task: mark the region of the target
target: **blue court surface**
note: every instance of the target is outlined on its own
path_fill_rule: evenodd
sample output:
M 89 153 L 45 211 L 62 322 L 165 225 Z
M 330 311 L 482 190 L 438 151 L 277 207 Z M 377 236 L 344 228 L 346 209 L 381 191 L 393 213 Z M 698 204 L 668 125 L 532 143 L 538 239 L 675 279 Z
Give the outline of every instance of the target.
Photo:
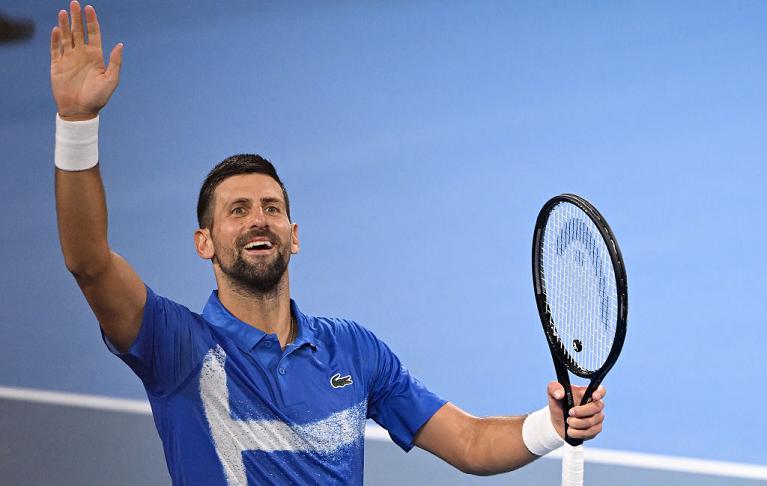
M 475 415 L 515 415 L 541 408 L 554 371 L 536 311 L 530 275 L 531 232 L 540 206 L 552 195 L 571 191 L 590 199 L 608 219 L 621 244 L 630 283 L 628 333 L 622 355 L 607 381 L 605 432 L 587 444 L 586 485 L 749 485 L 767 482 L 767 420 L 764 413 L 767 265 L 762 253 L 767 217 L 763 194 L 767 155 L 767 31 L 765 2 L 322 2 L 97 2 L 106 47 L 126 43 L 121 85 L 101 116 L 100 157 L 110 214 L 110 241 L 154 290 L 199 312 L 214 285 L 210 263 L 197 258 L 192 242 L 197 192 L 206 172 L 221 159 L 239 152 L 257 152 L 274 161 L 288 189 L 303 248 L 290 264 L 292 295 L 306 313 L 352 318 L 374 331 L 430 389 Z M 169 484 L 160 446 L 139 380 L 103 346 L 94 317 L 63 263 L 57 235 L 53 191 L 54 104 L 49 89 L 49 33 L 64 2 L 10 0 L 0 7 L 7 16 L 33 18 L 38 31 L 29 43 L 0 44 L 0 148 L 4 269 L 0 284 L 0 484 Z M 366 451 L 366 484 L 558 484 L 559 460 L 546 458 L 511 474 L 489 478 L 467 477 L 420 450 L 405 455 L 371 424 Z

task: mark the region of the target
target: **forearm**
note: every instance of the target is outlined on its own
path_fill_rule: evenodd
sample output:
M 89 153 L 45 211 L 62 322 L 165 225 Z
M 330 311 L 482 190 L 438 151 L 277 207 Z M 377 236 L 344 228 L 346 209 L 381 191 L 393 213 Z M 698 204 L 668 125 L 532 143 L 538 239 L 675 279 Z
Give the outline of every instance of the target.
M 107 213 L 102 184 L 98 166 L 85 171 L 69 172 L 56 169 L 56 201 L 59 235 L 66 266 L 73 274 L 85 276 L 97 272 L 109 261 L 109 248 L 107 242 Z
M 415 444 L 439 457 L 464 472 L 477 475 L 488 475 L 511 471 L 529 463 L 539 456 L 545 454 L 561 445 L 562 440 L 552 423 L 547 409 L 542 409 L 527 416 L 516 416 L 480 418 L 467 413 L 451 403 L 447 403 L 421 428 L 415 438 Z
M 67 268 L 77 276 L 84 277 L 97 273 L 106 265 L 110 258 L 107 240 L 107 212 L 104 191 L 98 165 L 83 170 L 63 170 L 57 167 L 55 176 L 57 217 L 60 241 Z M 62 140 L 61 130 L 57 130 L 57 165 L 67 168 L 91 165 L 95 160 L 80 165 L 79 157 L 96 158 L 98 152 L 83 150 L 77 145 L 79 141 L 71 133 L 69 139 Z M 74 150 L 61 150 L 68 144 L 76 146 Z
M 559 448 L 563 443 L 564 425 L 561 401 L 564 394 L 562 387 L 556 382 L 551 382 L 547 388 L 549 405 L 524 417 L 492 417 L 484 419 L 474 419 L 468 456 L 475 474 L 493 474 L 510 470 L 520 467 L 539 457 Z M 568 420 L 570 437 L 587 440 L 597 435 L 602 429 L 604 403 L 602 399 L 605 392 L 602 386 L 592 396 L 592 401 L 584 405 L 573 407 L 570 411 Z M 580 401 L 587 387 L 573 387 L 574 396 Z
M 522 430 L 525 416 L 509 416 L 507 417 L 489 417 L 476 419 L 471 443 L 467 453 L 467 467 L 465 472 L 478 475 L 488 475 L 501 473 L 513 470 L 528 464 L 538 457 L 528 450 L 523 440 Z

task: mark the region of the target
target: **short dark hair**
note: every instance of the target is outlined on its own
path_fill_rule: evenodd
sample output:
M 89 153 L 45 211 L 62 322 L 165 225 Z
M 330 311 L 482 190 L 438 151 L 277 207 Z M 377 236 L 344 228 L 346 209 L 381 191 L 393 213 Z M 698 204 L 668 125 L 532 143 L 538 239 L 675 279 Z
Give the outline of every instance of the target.
M 263 174 L 273 178 L 280 186 L 285 201 L 287 216 L 290 221 L 290 208 L 288 195 L 285 187 L 279 177 L 273 164 L 259 155 L 253 154 L 237 154 L 227 158 L 218 164 L 209 172 L 202 185 L 200 190 L 197 207 L 197 215 L 199 228 L 211 228 L 213 220 L 211 209 L 214 192 L 217 186 L 226 179 L 235 175 L 255 173 Z

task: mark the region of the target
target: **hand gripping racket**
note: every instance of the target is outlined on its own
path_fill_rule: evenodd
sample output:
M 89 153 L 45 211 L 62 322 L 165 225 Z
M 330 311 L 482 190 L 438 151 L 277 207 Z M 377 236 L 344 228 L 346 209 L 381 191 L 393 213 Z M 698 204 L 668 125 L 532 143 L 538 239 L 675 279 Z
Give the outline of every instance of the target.
M 562 485 L 579 486 L 583 484 L 583 440 L 569 437 L 567 421 L 569 410 L 575 406 L 567 370 L 578 376 L 591 380 L 579 405 L 587 403 L 619 356 L 625 338 L 627 311 L 627 282 L 623 260 L 616 240 L 606 221 L 593 205 L 577 195 L 563 194 L 550 199 L 543 207 L 537 218 L 533 240 L 532 265 L 534 288 L 538 310 L 554 363 L 558 382 L 564 387 L 565 396 L 562 400 L 565 423 L 565 446 L 562 477 Z

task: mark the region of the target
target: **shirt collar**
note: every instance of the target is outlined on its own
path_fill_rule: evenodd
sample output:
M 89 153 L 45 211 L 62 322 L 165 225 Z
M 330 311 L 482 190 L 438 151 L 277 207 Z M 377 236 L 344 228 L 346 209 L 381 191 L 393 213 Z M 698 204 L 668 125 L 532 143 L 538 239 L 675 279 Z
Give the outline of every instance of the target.
M 301 312 L 294 300 L 291 299 L 291 310 L 296 319 L 296 323 L 298 327 L 298 333 L 292 344 L 293 348 L 299 349 L 303 344 L 307 344 L 316 350 L 318 340 L 316 335 L 317 327 L 314 321 L 314 318 L 306 315 Z
M 217 328 L 225 335 L 236 343 L 238 347 L 248 352 L 263 339 L 266 333 L 238 319 L 226 309 L 219 299 L 217 290 L 213 290 L 203 310 L 202 315 L 208 322 Z M 308 344 L 315 348 L 317 341 L 315 332 L 316 328 L 313 318 L 302 313 L 295 302 L 291 298 L 291 313 L 295 316 L 298 329 L 298 334 L 289 348 L 297 349 L 304 344 Z

